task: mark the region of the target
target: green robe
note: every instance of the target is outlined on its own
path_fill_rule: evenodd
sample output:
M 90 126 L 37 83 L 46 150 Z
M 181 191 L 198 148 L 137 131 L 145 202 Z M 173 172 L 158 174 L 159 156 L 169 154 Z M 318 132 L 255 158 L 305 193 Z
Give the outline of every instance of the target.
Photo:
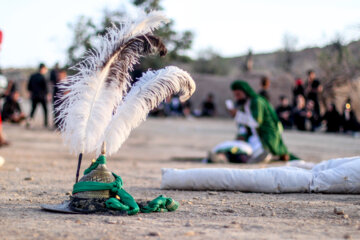
M 250 110 L 253 117 L 259 125 L 257 131 L 264 148 L 269 151 L 274 155 L 279 156 L 286 154 L 290 154 L 290 159 L 298 159 L 289 153 L 287 148 L 284 143 L 281 136 L 283 129 L 282 125 L 274 109 L 268 101 L 264 98 L 256 93 L 249 85 L 249 84 L 243 81 L 235 81 L 231 86 L 232 90 L 243 90 L 250 99 Z

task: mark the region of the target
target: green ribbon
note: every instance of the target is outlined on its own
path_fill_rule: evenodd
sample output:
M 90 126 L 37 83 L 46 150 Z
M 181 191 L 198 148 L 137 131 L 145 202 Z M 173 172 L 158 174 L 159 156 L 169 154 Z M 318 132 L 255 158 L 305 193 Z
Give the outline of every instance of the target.
M 91 164 L 89 168 L 85 169 L 84 174 L 85 175 L 89 173 L 93 170 L 97 168 L 99 164 L 106 164 L 106 157 L 104 155 L 100 155 L 96 161 Z
M 138 205 L 132 196 L 123 189 L 123 182 L 120 176 L 119 176 L 114 173 L 112 173 L 115 178 L 115 181 L 110 183 L 92 182 L 79 182 L 73 185 L 73 194 L 81 192 L 90 191 L 94 191 L 109 190 L 116 195 L 116 198 L 109 198 L 105 203 L 106 207 L 110 209 L 118 210 L 127 211 L 128 215 L 132 215 L 136 214 L 140 211 L 144 213 L 156 212 L 160 212 L 175 211 L 179 206 L 178 202 L 170 198 L 165 197 L 161 195 L 155 199 L 149 202 L 148 205 L 140 209 Z M 96 161 L 91 164 L 89 168 L 84 171 L 84 175 L 89 173 L 93 170 L 97 168 L 99 164 L 106 164 L 106 158 L 104 155 L 100 155 Z

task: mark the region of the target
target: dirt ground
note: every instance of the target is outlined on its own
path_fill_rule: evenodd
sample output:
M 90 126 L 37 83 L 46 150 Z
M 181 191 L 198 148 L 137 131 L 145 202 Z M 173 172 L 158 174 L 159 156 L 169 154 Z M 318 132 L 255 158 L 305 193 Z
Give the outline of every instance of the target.
M 181 205 L 177 211 L 169 213 L 140 214 L 133 216 L 115 216 L 59 214 L 42 211 L 39 204 L 55 204 L 67 199 L 74 183 L 77 157 L 68 153 L 59 134 L 42 128 L 38 122 L 30 131 L 18 126 L 5 124 L 4 130 L 12 146 L 0 149 L 0 154 L 7 160 L 0 170 L 0 239 L 360 239 L 360 195 L 304 194 L 262 194 L 220 191 L 165 191 L 160 189 L 161 175 L 161 168 L 225 167 L 242 168 L 268 167 L 264 165 L 205 165 L 192 159 L 204 157 L 209 149 L 219 142 L 234 138 L 235 126 L 231 120 L 149 119 L 131 134 L 128 140 L 118 153 L 108 158 L 108 168 L 120 175 L 124 181 L 124 188 L 137 199 L 150 200 L 161 194 L 177 199 Z M 291 151 L 308 161 L 317 162 L 326 159 L 360 155 L 360 139 L 342 135 L 303 133 L 293 131 L 284 133 L 285 141 Z M 86 156 L 83 160 L 82 170 L 86 168 L 94 156 Z M 341 216 L 334 213 L 335 207 L 345 212 Z M 274 167 L 280 163 L 269 164 Z

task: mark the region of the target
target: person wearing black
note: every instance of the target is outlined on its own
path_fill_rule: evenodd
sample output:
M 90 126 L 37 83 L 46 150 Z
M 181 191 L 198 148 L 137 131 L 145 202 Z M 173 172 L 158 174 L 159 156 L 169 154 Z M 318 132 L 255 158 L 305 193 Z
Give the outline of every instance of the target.
M 360 131 L 360 123 L 359 123 L 355 114 L 353 110 L 352 111 L 351 101 L 352 100 L 348 99 L 345 104 L 342 116 L 342 127 L 344 132 L 356 132 Z
M 260 95 L 266 99 L 266 100 L 270 101 L 270 96 L 268 92 L 268 90 L 270 86 L 270 81 L 268 77 L 267 76 L 263 76 L 261 79 L 261 89 L 259 93 L 259 95 Z
M 315 79 L 316 79 L 316 75 L 314 70 L 311 69 L 307 71 L 307 80 L 305 84 L 305 95 L 309 94 L 309 92 L 310 92 L 312 88 L 312 84 Z
M 312 130 L 314 130 L 320 126 L 320 121 L 315 120 L 318 119 L 319 119 L 320 113 L 319 94 L 321 93 L 322 89 L 322 87 L 319 80 L 318 79 L 314 79 L 312 82 L 311 89 L 307 96 L 307 101 L 312 101 L 314 105 L 313 109 L 315 118 L 313 118 L 312 126 Z
M 280 104 L 277 108 L 276 111 L 280 121 L 285 129 L 291 129 L 292 127 L 292 109 L 290 105 L 289 106 L 289 101 L 287 97 L 285 96 L 280 96 Z
M 30 119 L 34 119 L 33 118 L 37 105 L 40 103 L 42 106 L 44 113 L 44 126 L 47 127 L 48 125 L 48 120 L 47 101 L 48 89 L 46 80 L 44 75 L 47 73 L 47 68 L 42 62 L 39 66 L 39 72 L 36 73 L 32 75 L 31 76 L 29 80 L 27 88 L 31 95 L 32 107 L 30 115 Z M 29 123 L 27 123 L 28 128 L 29 127 Z
M 298 95 L 301 95 L 305 97 L 305 92 L 302 80 L 301 78 L 297 78 L 295 81 L 295 87 L 293 89 L 293 106 L 296 106 L 296 100 Z
M 23 112 L 22 114 L 21 108 L 18 101 L 19 97 L 19 92 L 15 91 L 13 92 L 12 92 L 10 96 L 7 97 L 5 102 L 3 106 L 2 113 L 2 120 L 4 121 L 8 121 L 14 123 L 19 123 L 25 119 L 25 116 Z
M 50 82 L 51 82 L 54 87 L 59 80 L 59 74 L 60 68 L 59 70 L 59 65 L 57 62 L 52 70 L 51 69 L 50 76 Z M 54 98 L 54 95 L 53 96 Z
M 301 131 L 306 131 L 306 126 L 307 112 L 305 108 L 305 100 L 303 96 L 302 95 L 298 95 L 296 101 L 296 105 L 293 110 L 293 121 L 296 128 Z
M 202 116 L 205 117 L 211 117 L 215 116 L 216 112 L 216 108 L 214 102 L 214 97 L 212 93 L 209 93 L 205 101 L 203 102 L 202 107 Z
M 327 110 L 322 118 L 322 120 L 326 122 L 326 132 L 339 132 L 341 124 L 341 117 L 339 113 L 336 108 L 335 104 L 333 103 L 332 103 L 328 105 Z

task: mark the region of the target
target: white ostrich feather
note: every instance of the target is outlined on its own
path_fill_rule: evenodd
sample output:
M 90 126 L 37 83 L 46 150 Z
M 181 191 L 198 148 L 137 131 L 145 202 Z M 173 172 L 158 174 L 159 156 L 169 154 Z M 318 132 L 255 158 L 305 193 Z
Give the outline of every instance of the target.
M 117 107 L 115 115 L 107 127 L 103 137 L 98 144 L 97 153 L 100 153 L 100 149 L 102 142 L 106 142 L 107 150 L 107 154 L 115 153 L 121 146 L 128 137 L 132 129 L 136 128 L 139 124 L 145 120 L 149 112 L 156 107 L 169 96 L 179 93 L 180 95 L 180 101 L 185 102 L 194 93 L 196 86 L 194 81 L 188 73 L 174 66 L 170 66 L 157 71 L 149 71 L 143 74 L 143 75 L 134 85 L 126 96 L 123 102 Z
M 154 47 L 159 47 L 153 45 L 156 37 L 151 35 L 152 31 L 169 20 L 160 12 L 152 12 L 148 14 L 143 13 L 134 21 L 127 21 L 122 24 L 120 29 L 115 26 L 108 29 L 106 34 L 98 40 L 98 44 L 93 50 L 88 52 L 86 57 L 78 64 L 73 68 L 79 73 L 69 77 L 67 83 L 61 86 L 63 92 L 69 92 L 61 100 L 60 108 L 56 109 L 59 113 L 58 121 L 60 121 L 61 131 L 65 144 L 69 146 L 70 150 L 75 153 L 89 153 L 94 151 L 98 146 L 96 145 L 103 134 L 107 125 L 111 121 L 114 109 L 120 104 L 130 85 L 131 79 L 129 73 L 142 55 L 154 52 Z

